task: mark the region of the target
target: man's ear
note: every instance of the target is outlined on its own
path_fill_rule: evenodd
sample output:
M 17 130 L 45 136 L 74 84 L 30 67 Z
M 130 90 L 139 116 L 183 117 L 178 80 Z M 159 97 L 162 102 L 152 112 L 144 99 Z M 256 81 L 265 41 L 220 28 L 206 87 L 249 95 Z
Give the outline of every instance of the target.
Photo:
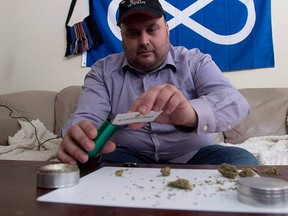
M 166 21 L 166 26 L 168 37 L 170 36 L 170 32 L 168 23 Z

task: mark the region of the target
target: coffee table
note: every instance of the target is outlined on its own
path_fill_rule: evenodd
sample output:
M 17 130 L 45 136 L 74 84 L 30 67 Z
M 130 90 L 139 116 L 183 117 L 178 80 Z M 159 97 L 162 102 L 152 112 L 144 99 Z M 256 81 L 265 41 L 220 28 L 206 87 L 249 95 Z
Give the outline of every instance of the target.
M 44 216 L 59 215 L 63 216 L 67 215 L 72 216 L 85 215 L 99 215 L 136 216 L 134 215 L 141 216 L 165 215 L 172 216 L 177 215 L 186 216 L 190 215 L 197 216 L 221 216 L 230 215 L 234 216 L 239 215 L 272 215 L 270 214 L 235 213 L 219 212 L 193 211 L 150 209 L 113 207 L 95 206 L 54 203 L 38 202 L 36 198 L 51 191 L 51 190 L 37 188 L 37 171 L 40 167 L 54 162 L 17 161 L 0 160 L 0 215 L 6 216 L 13 215 L 39 215 Z M 80 175 L 83 176 L 88 174 L 98 169 L 103 166 L 113 166 L 122 167 L 124 164 L 104 164 L 92 163 L 81 169 Z M 181 168 L 202 169 L 217 169 L 219 166 L 207 165 L 169 165 L 170 167 L 177 168 Z M 281 179 L 288 180 L 288 166 L 279 166 L 282 175 L 274 176 L 273 177 Z M 259 175 L 264 176 L 269 176 L 261 172 L 265 169 L 272 167 L 270 166 L 256 166 L 259 171 Z M 138 165 L 141 167 L 150 167 L 153 168 L 161 166 L 152 164 L 150 165 Z M 273 214 L 277 216 L 282 214 Z

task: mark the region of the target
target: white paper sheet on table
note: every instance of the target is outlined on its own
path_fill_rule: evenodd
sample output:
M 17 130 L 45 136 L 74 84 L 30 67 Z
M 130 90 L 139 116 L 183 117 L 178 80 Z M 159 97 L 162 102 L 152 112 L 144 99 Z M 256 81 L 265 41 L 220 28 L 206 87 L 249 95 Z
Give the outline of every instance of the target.
M 38 201 L 47 202 L 76 204 L 106 206 L 128 207 L 137 208 L 145 208 L 204 211 L 237 212 L 268 213 L 288 213 L 288 207 L 282 208 L 271 208 L 255 207 L 242 203 L 237 199 L 236 180 L 224 178 L 217 170 L 185 169 L 171 169 L 171 175 L 166 177 L 162 176 L 159 168 L 124 168 L 123 176 L 116 176 L 114 172 L 123 168 L 115 167 L 104 167 L 94 172 L 81 178 L 79 184 L 70 187 L 55 190 L 37 198 Z M 176 180 L 180 178 L 189 180 L 193 186 L 192 191 L 168 187 L 167 184 L 172 181 Z

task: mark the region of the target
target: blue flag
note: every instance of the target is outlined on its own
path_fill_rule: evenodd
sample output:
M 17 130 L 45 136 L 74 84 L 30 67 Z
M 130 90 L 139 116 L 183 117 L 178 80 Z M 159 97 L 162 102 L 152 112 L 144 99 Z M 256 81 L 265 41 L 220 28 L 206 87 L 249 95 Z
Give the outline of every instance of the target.
M 170 40 L 173 45 L 182 45 L 189 49 L 194 48 L 199 48 L 201 52 L 210 54 L 222 71 L 229 71 L 260 68 L 274 67 L 274 56 L 272 35 L 271 14 L 271 0 L 172 0 L 159 0 L 165 11 L 170 31 Z M 116 24 L 116 20 L 118 15 L 118 5 L 121 0 L 94 0 L 94 4 L 93 17 L 104 41 L 97 49 L 89 50 L 84 57 L 84 65 L 90 67 L 95 61 L 112 53 L 122 52 L 122 48 L 120 30 Z

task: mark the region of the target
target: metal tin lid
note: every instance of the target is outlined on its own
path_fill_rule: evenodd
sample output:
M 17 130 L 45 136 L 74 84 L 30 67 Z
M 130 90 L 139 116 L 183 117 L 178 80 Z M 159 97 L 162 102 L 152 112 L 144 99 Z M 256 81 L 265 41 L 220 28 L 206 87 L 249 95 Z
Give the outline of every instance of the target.
M 48 188 L 50 189 L 59 188 L 71 186 L 76 184 L 79 182 L 80 174 L 78 166 L 69 164 L 60 163 L 58 164 L 53 164 L 40 167 L 37 173 L 37 186 L 41 188 Z
M 283 207 L 288 206 L 288 182 L 284 180 L 274 178 L 266 177 L 245 177 L 247 178 L 242 178 L 237 181 L 238 200 L 244 203 L 255 206 L 268 207 Z

